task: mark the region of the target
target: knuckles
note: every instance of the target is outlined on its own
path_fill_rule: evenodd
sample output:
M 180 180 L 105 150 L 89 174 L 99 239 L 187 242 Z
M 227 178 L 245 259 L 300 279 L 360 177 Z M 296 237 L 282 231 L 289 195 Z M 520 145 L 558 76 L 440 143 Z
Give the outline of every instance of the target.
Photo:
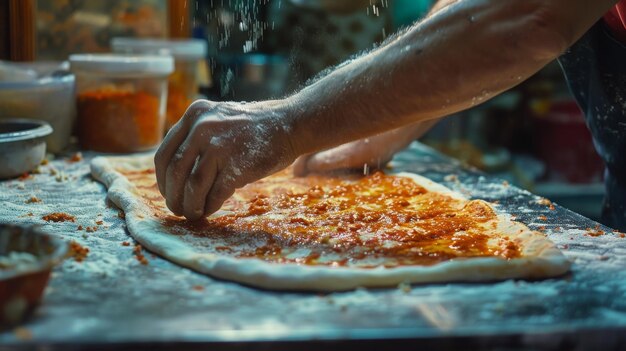
M 181 166 L 181 165 L 185 159 L 185 155 L 184 151 L 177 151 L 172 157 L 170 161 L 168 169 L 174 170 Z
M 196 100 L 188 107 L 183 116 L 182 119 L 185 123 L 194 123 L 202 117 L 209 113 L 216 108 L 216 103 L 206 100 Z
M 203 183 L 207 176 L 206 177 L 205 173 L 203 169 L 197 169 L 189 175 L 188 179 L 188 183 L 189 189 L 195 192 L 196 191 L 201 187 Z

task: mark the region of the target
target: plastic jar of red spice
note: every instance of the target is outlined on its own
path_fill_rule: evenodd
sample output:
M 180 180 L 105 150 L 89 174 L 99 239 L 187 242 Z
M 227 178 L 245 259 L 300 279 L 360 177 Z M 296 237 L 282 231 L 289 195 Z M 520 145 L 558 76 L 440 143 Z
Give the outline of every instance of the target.
M 112 38 L 111 45 L 113 52 L 129 54 L 168 54 L 174 57 L 175 64 L 174 73 L 169 77 L 168 98 L 166 118 L 166 130 L 170 128 L 181 118 L 191 103 L 197 98 L 199 83 L 207 79 L 206 64 L 205 59 L 208 49 L 205 41 L 198 39 L 172 39 L 168 40 L 160 39 L 126 38 Z
M 145 151 L 157 147 L 162 140 L 165 120 L 167 88 L 167 79 L 173 70 L 173 60 L 171 56 L 139 56 L 99 54 L 70 55 L 70 69 L 76 76 L 77 129 L 79 141 L 82 148 L 101 152 L 122 153 Z

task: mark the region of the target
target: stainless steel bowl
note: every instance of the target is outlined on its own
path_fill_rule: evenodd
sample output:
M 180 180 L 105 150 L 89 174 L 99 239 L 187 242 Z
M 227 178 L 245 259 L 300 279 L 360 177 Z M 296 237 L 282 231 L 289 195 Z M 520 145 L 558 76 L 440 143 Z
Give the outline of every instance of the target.
M 52 127 L 46 122 L 36 120 L 14 119 L 9 119 L 5 120 L 0 120 L 0 179 L 12 178 L 30 171 L 39 165 L 45 156 L 46 148 L 45 138 L 53 132 Z
M 33 311 L 39 303 L 43 292 L 49 279 L 52 268 L 63 260 L 68 250 L 67 243 L 58 238 L 42 232 L 37 227 L 5 224 L 0 224 L 0 268 L 0 330 L 19 323 Z M 15 257 L 19 258 L 27 256 L 30 261 L 16 260 Z M 13 257 L 13 261 L 7 259 Z M 12 262 L 16 264 L 6 265 Z

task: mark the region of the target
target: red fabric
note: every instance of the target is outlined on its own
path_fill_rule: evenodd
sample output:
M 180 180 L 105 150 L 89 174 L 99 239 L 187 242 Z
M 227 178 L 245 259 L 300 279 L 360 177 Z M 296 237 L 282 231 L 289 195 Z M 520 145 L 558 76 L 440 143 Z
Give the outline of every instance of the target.
M 622 42 L 626 44 L 626 0 L 622 0 L 614 7 L 604 16 L 605 21 L 611 30 L 613 35 Z

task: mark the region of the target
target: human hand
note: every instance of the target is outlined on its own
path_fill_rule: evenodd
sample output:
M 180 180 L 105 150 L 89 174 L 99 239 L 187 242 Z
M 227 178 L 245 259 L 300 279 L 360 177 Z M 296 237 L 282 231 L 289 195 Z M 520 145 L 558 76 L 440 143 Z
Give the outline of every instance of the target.
M 331 149 L 312 154 L 299 157 L 294 164 L 294 174 L 298 176 L 303 176 L 309 173 L 320 173 L 341 170 L 357 170 L 365 167 L 372 168 L 382 168 L 393 158 L 394 154 L 408 146 L 414 140 L 420 137 L 428 131 L 439 119 L 429 121 L 421 122 L 366 138 L 344 144 Z
M 291 164 L 297 156 L 294 151 L 285 124 L 286 104 L 280 101 L 268 101 L 256 103 L 213 102 L 200 100 L 193 103 L 185 113 L 183 117 L 168 133 L 155 155 L 155 165 L 157 181 L 160 192 L 165 197 L 168 208 L 176 215 L 184 215 L 187 219 L 195 220 L 218 210 L 226 199 L 230 197 L 236 189 L 275 172 Z

